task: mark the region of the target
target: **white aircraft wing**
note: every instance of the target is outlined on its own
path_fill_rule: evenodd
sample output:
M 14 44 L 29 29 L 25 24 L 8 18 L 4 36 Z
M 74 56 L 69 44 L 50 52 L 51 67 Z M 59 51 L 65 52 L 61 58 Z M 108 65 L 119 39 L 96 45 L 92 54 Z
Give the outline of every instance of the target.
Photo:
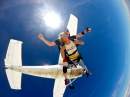
M 63 97 L 66 87 L 64 80 L 64 77 L 59 78 L 55 79 L 54 89 L 53 90 L 53 97 Z
M 55 81 L 53 91 L 53 97 L 63 97 L 66 87 L 64 80 L 66 78 L 62 77 L 58 78 L 60 77 L 56 78 Z M 77 17 L 71 14 L 69 20 L 67 27 L 67 28 L 69 31 L 71 36 L 74 35 L 76 35 L 77 31 L 78 20 Z M 62 63 L 63 61 L 62 56 L 61 58 L 61 53 L 59 56 L 59 63 L 58 64 Z
M 9 43 L 9 45 L 7 51 L 6 57 L 4 61 L 5 61 L 5 65 L 8 66 L 22 66 L 22 61 L 21 57 L 22 55 L 21 51 L 22 47 L 22 42 L 20 41 L 15 40 L 11 39 Z M 6 73 L 8 80 L 9 83 L 11 88 L 14 89 L 21 89 L 21 79 L 22 73 L 21 72 L 17 72 L 9 69 L 6 69 Z
M 78 18 L 72 14 L 71 13 L 69 20 L 67 27 L 67 28 L 69 31 L 71 36 L 74 35 L 78 34 L 77 33 L 78 20 Z

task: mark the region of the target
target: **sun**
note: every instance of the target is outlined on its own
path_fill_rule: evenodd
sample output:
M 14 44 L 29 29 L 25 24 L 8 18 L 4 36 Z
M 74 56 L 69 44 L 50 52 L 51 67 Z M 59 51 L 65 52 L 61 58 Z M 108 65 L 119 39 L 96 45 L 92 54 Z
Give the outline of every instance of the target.
M 60 27 L 61 23 L 61 18 L 59 14 L 53 11 L 49 11 L 46 13 L 45 14 L 43 18 L 46 25 L 47 26 L 51 28 L 56 29 Z

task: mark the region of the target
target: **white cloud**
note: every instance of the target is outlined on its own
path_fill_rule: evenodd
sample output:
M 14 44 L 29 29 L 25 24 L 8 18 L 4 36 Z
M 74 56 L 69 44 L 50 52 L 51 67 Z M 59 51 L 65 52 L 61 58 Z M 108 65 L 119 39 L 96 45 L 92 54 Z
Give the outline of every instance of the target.
M 125 92 L 124 97 L 130 97 L 130 81 L 129 84 Z
M 119 80 L 118 80 L 114 90 L 112 94 L 112 97 L 119 97 L 120 94 L 118 94 L 122 91 L 121 88 L 122 90 L 122 85 L 124 82 L 125 77 L 125 73 L 124 73 L 120 76 Z
M 18 5 L 31 4 L 41 4 L 46 2 L 43 0 L 21 0 L 19 1 L 13 1 L 9 2 L 11 1 L 6 1 L 6 3 L 4 3 L 4 4 L 0 6 L 0 10 L 5 10 L 11 7 L 18 6 Z
M 83 4 L 88 4 L 89 3 L 90 5 L 91 0 L 83 0 L 78 2 L 72 7 L 75 8 L 85 5 Z

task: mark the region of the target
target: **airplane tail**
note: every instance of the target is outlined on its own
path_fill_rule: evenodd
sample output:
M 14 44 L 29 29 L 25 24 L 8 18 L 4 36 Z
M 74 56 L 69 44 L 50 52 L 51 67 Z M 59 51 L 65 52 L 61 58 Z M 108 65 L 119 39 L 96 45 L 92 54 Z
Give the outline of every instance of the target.
M 21 89 L 21 79 L 22 73 L 20 72 L 14 71 L 10 69 L 12 67 L 13 69 L 13 66 L 22 66 L 21 52 L 22 46 L 22 42 L 20 41 L 16 41 L 18 40 L 11 39 L 9 43 L 6 55 L 6 57 L 4 61 L 5 61 L 6 73 L 8 80 L 9 83 L 11 88 L 14 89 L 18 90 Z

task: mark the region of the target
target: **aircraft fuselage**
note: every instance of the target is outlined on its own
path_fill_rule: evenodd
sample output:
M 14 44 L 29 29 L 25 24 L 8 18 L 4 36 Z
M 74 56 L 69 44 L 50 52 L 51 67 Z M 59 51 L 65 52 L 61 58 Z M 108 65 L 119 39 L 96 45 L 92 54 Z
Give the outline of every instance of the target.
M 61 65 L 51 65 L 47 66 L 11 66 L 6 68 L 14 71 L 21 72 L 24 74 L 36 76 L 48 78 L 51 78 L 64 77 L 63 74 L 63 69 L 62 71 L 63 66 Z M 67 75 L 69 79 L 80 77 L 84 74 L 85 71 L 84 70 L 81 66 L 78 65 L 77 67 L 74 67 L 67 69 Z

